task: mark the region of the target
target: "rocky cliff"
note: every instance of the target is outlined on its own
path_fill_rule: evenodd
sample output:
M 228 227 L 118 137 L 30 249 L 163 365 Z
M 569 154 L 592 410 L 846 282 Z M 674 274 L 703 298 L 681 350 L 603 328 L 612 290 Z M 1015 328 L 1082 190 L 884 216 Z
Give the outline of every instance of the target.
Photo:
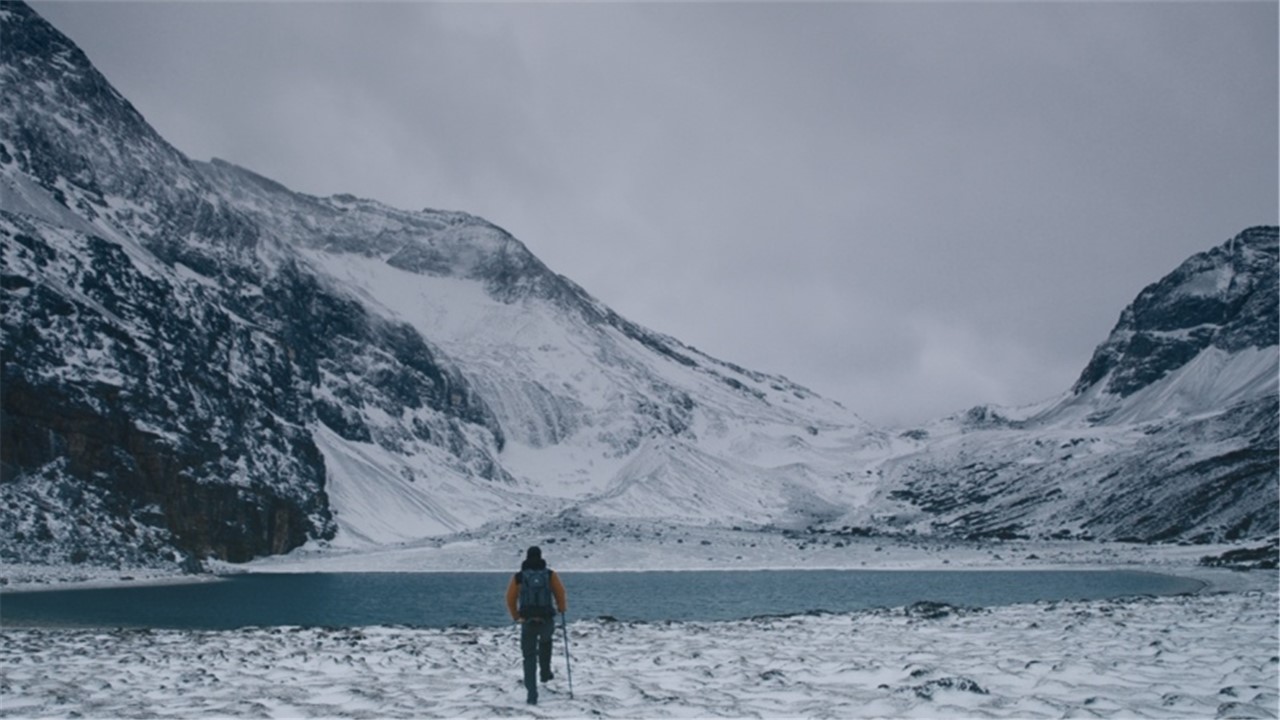
M 308 271 L 262 226 L 226 198 L 200 168 L 163 141 L 72 44 L 24 4 L 6 3 L 0 9 L 0 233 L 4 249 L 0 400 L 0 491 L 6 511 L 0 514 L 7 558 L 31 561 L 149 562 L 210 556 L 236 561 L 289 550 L 310 538 L 332 537 L 336 528 L 325 491 L 325 464 L 309 427 L 320 421 L 345 438 L 366 439 L 375 431 L 350 415 L 351 396 L 402 416 L 405 438 L 450 448 L 454 457 L 485 479 L 504 480 L 494 458 L 502 438 L 492 415 L 455 368 L 442 361 L 421 337 L 406 326 L 379 318 Z
M 1072 390 L 1078 396 L 1097 388 L 1119 398 L 1127 398 L 1180 368 L 1211 347 L 1230 355 L 1247 349 L 1263 349 L 1279 345 L 1277 318 L 1277 229 L 1273 227 L 1251 228 L 1218 247 L 1190 258 L 1166 277 L 1144 289 L 1124 312 L 1106 342 L 1100 345 Z

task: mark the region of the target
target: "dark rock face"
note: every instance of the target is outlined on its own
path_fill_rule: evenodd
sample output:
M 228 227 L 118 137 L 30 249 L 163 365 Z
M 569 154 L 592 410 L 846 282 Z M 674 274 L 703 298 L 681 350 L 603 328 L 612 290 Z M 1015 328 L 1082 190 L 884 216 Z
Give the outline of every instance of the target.
M 191 303 L 165 282 L 141 275 L 114 245 L 82 235 L 78 257 L 68 257 L 66 242 L 56 249 L 39 239 L 48 232 L 7 214 L 0 230 L 6 253 L 5 277 L 41 280 L 34 286 L 6 283 L 3 316 L 3 392 L 0 397 L 0 483 L 17 483 L 25 474 L 55 472 L 103 490 L 116 499 L 115 514 L 123 519 L 146 507 L 158 507 L 177 548 L 194 556 L 241 560 L 298 546 L 308 537 L 332 535 L 323 489 L 324 464 L 309 434 L 299 429 L 308 420 L 308 399 L 294 390 L 299 369 L 279 346 L 236 324 L 220 305 Z M 259 372 L 233 373 L 227 365 L 240 361 Z M 37 266 L 37 257 L 51 258 L 44 268 Z
M 1171 274 L 1144 289 L 1125 311 L 1107 341 L 1099 347 L 1072 390 L 1078 394 L 1105 380 L 1107 392 L 1124 397 L 1153 383 L 1212 345 L 1232 353 L 1249 347 L 1264 348 L 1280 344 L 1280 331 L 1275 322 L 1278 302 L 1277 265 L 1280 254 L 1276 227 L 1257 227 L 1246 230 L 1217 248 L 1190 258 Z
M 501 447 L 501 434 L 488 409 L 462 378 L 410 328 L 369 315 L 363 306 L 326 286 L 287 257 L 271 259 L 272 238 L 259 219 L 235 208 L 197 166 L 167 145 L 111 87 L 77 48 L 23 3 L 0 5 L 0 193 L 0 246 L 5 260 L 0 276 L 0 492 L 8 509 L 0 514 L 0 553 L 9 561 L 171 562 L 176 559 L 214 557 L 236 562 L 290 550 L 312 538 L 332 538 L 335 528 L 325 490 L 326 467 L 310 428 L 323 423 L 343 437 L 390 446 L 425 443 L 449 448 L 487 478 L 505 479 L 491 454 Z M 402 426 L 371 428 L 358 410 L 376 407 L 405 420 Z M 478 427 L 491 444 L 477 447 L 467 426 Z
M 311 537 L 330 537 L 334 531 L 324 492 L 325 464 L 306 427 L 319 420 L 349 439 L 371 441 L 374 433 L 351 409 L 373 404 L 398 413 L 402 408 L 434 410 L 459 422 L 486 425 L 499 443 L 501 435 L 484 406 L 457 373 L 441 366 L 417 333 L 369 316 L 358 303 L 324 292 L 315 279 L 287 266 L 246 300 L 204 286 L 191 298 L 185 289 L 140 273 L 119 247 L 90 236 L 64 235 L 56 248 L 41 238 L 54 232 L 5 213 L 0 231 L 6 255 L 3 325 L 3 392 L 0 396 L 0 482 L 11 482 L 65 459 L 64 473 L 134 501 L 123 513 L 158 504 L 177 547 L 185 552 L 237 561 L 292 549 Z M 416 423 L 407 440 L 466 445 L 456 425 Z M 502 476 L 495 463 L 487 461 L 491 478 Z

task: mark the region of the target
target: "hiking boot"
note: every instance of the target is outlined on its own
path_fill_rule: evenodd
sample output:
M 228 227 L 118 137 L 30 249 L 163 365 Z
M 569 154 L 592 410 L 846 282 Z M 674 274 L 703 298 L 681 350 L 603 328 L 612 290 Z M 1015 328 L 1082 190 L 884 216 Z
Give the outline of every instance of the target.
M 536 692 L 529 692 L 527 698 L 527 704 L 532 705 L 537 705 L 538 700 L 538 696 Z
M 555 678 L 554 674 L 550 671 L 546 671 L 541 673 L 540 679 L 542 683 L 546 683 Z

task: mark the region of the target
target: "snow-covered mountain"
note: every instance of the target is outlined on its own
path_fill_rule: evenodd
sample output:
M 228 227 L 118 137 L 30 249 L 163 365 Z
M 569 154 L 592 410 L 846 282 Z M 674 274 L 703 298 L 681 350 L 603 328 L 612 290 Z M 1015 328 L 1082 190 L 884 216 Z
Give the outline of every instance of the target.
M 5 3 L 0 10 L 0 232 L 4 250 L 3 389 L 0 543 L 10 561 L 139 562 L 169 555 L 239 559 L 287 551 L 314 537 L 345 545 L 392 542 L 469 528 L 517 513 L 582 505 L 599 514 L 760 523 L 800 520 L 848 504 L 862 488 L 843 479 L 845 454 L 879 438 L 851 412 L 783 378 L 745 370 L 630 323 L 545 266 L 505 230 L 461 212 L 403 211 L 349 196 L 307 197 L 226 162 L 194 162 L 163 141 L 93 67 L 82 51 L 23 3 Z
M 74 45 L 24 3 L 0 3 L 0 361 L 0 561 L 37 563 L 152 564 L 212 557 L 240 561 L 321 540 L 334 547 L 365 547 L 481 528 L 521 514 L 729 526 L 862 527 L 874 532 L 1165 538 L 1256 537 L 1276 530 L 1276 229 L 1251 229 L 1143 292 L 1069 394 L 1036 410 L 979 409 L 901 434 L 871 427 L 845 408 L 781 377 L 749 371 L 629 322 L 547 267 L 504 229 L 462 212 L 400 210 L 354 196 L 305 196 L 228 162 L 194 162 L 165 142 Z
M 904 438 L 915 445 L 884 461 L 879 470 L 886 481 L 873 502 L 851 514 L 846 522 L 888 523 L 921 531 L 985 537 L 1048 536 L 1116 539 L 1218 541 L 1274 535 L 1280 516 L 1280 446 L 1277 419 L 1280 408 L 1280 350 L 1277 346 L 1279 248 L 1277 227 L 1254 227 L 1218 247 L 1192 257 L 1165 278 L 1145 288 L 1125 311 L 1069 393 L 1041 406 L 1011 411 L 982 407 L 907 433 Z

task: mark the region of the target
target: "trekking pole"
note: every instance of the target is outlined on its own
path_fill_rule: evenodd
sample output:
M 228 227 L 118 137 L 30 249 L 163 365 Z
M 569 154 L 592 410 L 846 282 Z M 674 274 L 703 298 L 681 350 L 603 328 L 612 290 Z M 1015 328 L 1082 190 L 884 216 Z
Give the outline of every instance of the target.
M 569 642 L 567 631 L 567 620 L 564 613 L 562 613 L 562 629 L 564 634 L 564 638 L 566 661 L 566 669 L 568 684 L 570 699 L 573 700 L 573 691 L 571 665 L 570 657 Z

